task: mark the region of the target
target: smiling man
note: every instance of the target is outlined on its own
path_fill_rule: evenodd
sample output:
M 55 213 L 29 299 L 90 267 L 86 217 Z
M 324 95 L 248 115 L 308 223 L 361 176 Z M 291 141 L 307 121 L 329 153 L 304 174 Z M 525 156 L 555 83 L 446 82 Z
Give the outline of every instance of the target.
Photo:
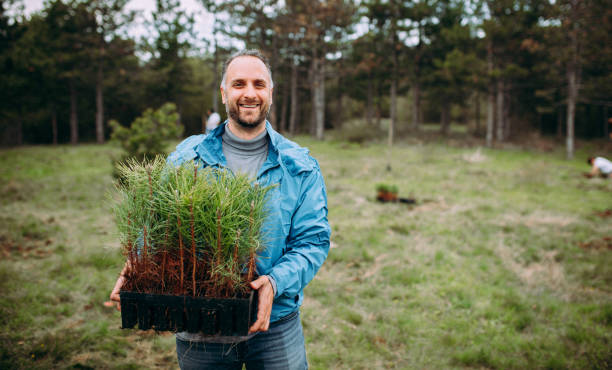
M 303 289 L 312 279 L 326 258 L 329 250 L 330 230 L 327 218 L 327 200 L 324 182 L 317 161 L 308 154 L 308 150 L 285 138 L 273 130 L 266 118 L 272 104 L 273 84 L 270 67 L 261 53 L 253 49 L 233 54 L 224 65 L 223 79 L 220 88 L 229 119 L 207 135 L 196 135 L 184 140 L 168 158 L 169 163 L 177 164 L 193 160 L 203 167 L 227 168 L 233 172 L 246 174 L 263 186 L 276 185 L 268 194 L 267 215 L 263 232 L 267 242 L 257 261 L 258 278 L 250 284 L 259 297 L 257 318 L 247 337 L 209 337 L 199 334 L 177 333 L 177 357 L 182 369 L 200 369 L 241 368 L 244 363 L 248 369 L 307 369 L 307 362 L 299 308 L 303 300 Z

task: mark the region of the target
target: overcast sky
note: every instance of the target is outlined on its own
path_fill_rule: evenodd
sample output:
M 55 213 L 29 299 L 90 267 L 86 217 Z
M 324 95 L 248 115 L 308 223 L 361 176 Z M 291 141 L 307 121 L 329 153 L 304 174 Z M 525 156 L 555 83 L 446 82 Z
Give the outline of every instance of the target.
M 198 0 L 180 0 L 180 7 L 186 10 L 188 14 L 193 14 L 195 20 L 194 29 L 197 40 L 192 41 L 192 44 L 197 47 L 204 46 L 198 40 L 209 39 L 212 34 L 214 19 L 213 15 L 207 12 Z M 146 19 L 151 20 L 151 14 L 155 9 L 155 0 L 130 0 L 126 6 L 126 10 L 137 10 L 142 12 Z M 145 36 L 147 32 L 144 26 L 142 17 L 141 17 L 130 26 L 128 32 L 131 37 L 138 39 L 142 36 Z M 29 15 L 33 12 L 39 11 L 43 9 L 44 0 L 24 0 L 25 9 L 25 13 Z

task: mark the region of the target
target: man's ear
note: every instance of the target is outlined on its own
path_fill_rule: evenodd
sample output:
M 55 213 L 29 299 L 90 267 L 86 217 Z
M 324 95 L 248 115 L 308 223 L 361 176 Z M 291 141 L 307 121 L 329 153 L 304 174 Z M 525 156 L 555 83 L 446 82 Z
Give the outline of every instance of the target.
M 225 104 L 226 104 L 226 99 L 223 87 L 220 87 L 221 95 L 222 99 L 222 103 Z

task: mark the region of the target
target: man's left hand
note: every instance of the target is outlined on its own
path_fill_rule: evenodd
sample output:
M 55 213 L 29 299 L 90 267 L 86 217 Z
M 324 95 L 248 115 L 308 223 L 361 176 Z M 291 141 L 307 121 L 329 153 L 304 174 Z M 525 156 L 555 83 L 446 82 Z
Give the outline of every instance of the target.
M 258 310 L 256 322 L 249 328 L 249 333 L 262 332 L 267 331 L 269 327 L 271 313 L 274 296 L 273 288 L 267 276 L 264 275 L 253 281 L 250 284 L 253 289 L 258 291 Z

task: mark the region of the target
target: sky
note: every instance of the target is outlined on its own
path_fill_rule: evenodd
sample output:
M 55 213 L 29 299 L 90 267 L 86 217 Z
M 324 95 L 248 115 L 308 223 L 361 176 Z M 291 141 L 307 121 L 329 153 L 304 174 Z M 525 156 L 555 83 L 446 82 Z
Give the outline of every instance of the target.
M 196 39 L 191 41 L 192 45 L 196 47 L 204 47 L 205 45 L 201 40 L 211 38 L 214 21 L 214 16 L 206 11 L 198 0 L 180 0 L 180 8 L 187 10 L 187 14 L 193 14 L 195 19 L 194 28 Z M 151 14 L 155 9 L 155 0 L 130 0 L 126 6 L 126 10 L 132 10 L 141 11 L 144 17 L 149 20 L 152 19 Z M 146 36 L 147 32 L 143 19 L 140 17 L 127 30 L 128 34 L 133 38 L 138 39 L 142 36 Z M 25 12 L 26 15 L 42 10 L 43 6 L 44 0 L 24 0 Z

